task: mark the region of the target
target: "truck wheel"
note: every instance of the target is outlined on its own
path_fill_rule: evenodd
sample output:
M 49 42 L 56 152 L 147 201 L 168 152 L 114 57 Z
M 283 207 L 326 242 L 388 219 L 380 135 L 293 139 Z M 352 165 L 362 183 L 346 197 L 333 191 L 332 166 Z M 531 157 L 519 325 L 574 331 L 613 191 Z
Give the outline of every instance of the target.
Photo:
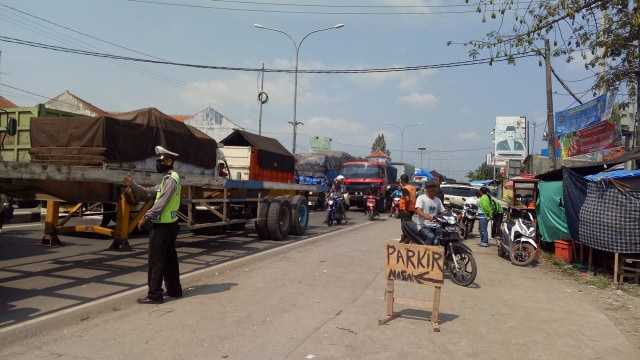
M 255 226 L 256 232 L 261 239 L 266 240 L 270 240 L 271 238 L 268 231 L 267 222 L 268 211 L 273 198 L 269 196 L 262 197 L 262 203 L 259 211 L 257 215 L 257 219 L 255 222 Z
M 291 227 L 291 209 L 288 197 L 282 196 L 274 199 L 270 204 L 267 219 L 267 228 L 272 240 L 283 240 L 289 234 Z
M 308 225 L 309 219 L 309 209 L 307 204 L 308 202 L 304 196 L 300 195 L 297 195 L 292 198 L 291 203 L 291 229 L 290 234 L 296 236 L 302 236 L 306 231 Z

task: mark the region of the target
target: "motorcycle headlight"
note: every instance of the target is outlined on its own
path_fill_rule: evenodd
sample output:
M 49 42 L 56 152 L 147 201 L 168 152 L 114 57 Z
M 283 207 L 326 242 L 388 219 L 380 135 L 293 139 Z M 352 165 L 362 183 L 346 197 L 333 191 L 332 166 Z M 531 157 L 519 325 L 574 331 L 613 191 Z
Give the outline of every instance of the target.
M 329 200 L 328 203 L 329 205 L 333 205 L 334 203 L 334 201 L 333 200 Z
M 456 217 L 450 216 L 444 216 L 444 217 L 449 224 L 456 224 L 457 222 L 455 218 Z

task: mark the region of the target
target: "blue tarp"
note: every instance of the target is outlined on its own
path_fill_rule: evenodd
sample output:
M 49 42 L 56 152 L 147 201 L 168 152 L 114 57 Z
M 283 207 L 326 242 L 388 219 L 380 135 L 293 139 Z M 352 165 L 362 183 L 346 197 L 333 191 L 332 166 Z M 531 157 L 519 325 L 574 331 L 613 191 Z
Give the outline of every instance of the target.
M 616 170 L 612 171 L 602 172 L 596 174 L 585 176 L 585 179 L 592 181 L 598 181 L 608 179 L 620 179 L 633 178 L 640 177 L 640 170 Z
M 434 180 L 435 178 L 430 172 L 423 169 L 418 169 L 414 174 L 413 176 L 415 177 L 417 176 L 426 177 L 430 180 Z

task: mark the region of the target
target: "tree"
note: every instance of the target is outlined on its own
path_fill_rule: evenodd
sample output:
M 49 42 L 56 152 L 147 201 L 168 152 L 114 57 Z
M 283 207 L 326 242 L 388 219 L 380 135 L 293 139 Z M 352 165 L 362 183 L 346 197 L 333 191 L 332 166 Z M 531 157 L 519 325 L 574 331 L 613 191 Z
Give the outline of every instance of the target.
M 640 71 L 639 43 L 640 35 L 640 0 L 546 0 L 525 2 L 514 0 L 478 0 L 477 12 L 483 14 L 482 22 L 486 22 L 488 17 L 499 22 L 498 30 L 490 31 L 483 40 L 472 40 L 465 44 L 474 48 L 468 52 L 471 58 L 477 59 L 481 50 L 489 50 L 490 63 L 498 59 L 505 59 L 510 63 L 515 64 L 517 58 L 534 55 L 540 56 L 544 55 L 544 46 L 541 42 L 549 38 L 552 45 L 551 53 L 553 57 L 564 57 L 567 63 L 574 61 L 577 56 L 584 60 L 586 69 L 599 71 L 601 67 L 605 70 L 596 77 L 592 88 L 594 92 L 600 90 L 614 92 L 619 90 L 621 83 L 626 83 L 630 98 L 636 97 L 640 98 L 637 88 Z M 514 24 L 511 30 L 502 29 L 512 15 Z
M 372 146 L 371 152 L 372 151 L 373 152 L 378 148 L 383 152 L 389 156 L 391 156 L 391 154 L 389 150 L 387 150 L 386 145 L 386 141 L 385 141 L 383 133 L 380 133 L 376 138 Z
M 466 174 L 469 181 L 480 180 L 484 180 L 493 179 L 494 169 L 486 164 L 486 160 L 474 171 L 470 171 Z M 496 175 L 495 179 L 499 181 L 503 181 L 503 176 L 497 172 L 494 174 Z

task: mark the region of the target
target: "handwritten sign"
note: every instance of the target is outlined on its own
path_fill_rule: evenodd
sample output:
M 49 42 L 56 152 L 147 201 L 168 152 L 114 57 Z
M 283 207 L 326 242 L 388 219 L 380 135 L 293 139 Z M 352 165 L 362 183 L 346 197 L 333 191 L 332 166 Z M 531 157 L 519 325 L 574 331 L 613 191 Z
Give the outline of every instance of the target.
M 441 287 L 444 280 L 444 248 L 440 246 L 411 245 L 405 244 L 386 242 L 385 245 L 385 272 L 387 280 L 396 280 Z

